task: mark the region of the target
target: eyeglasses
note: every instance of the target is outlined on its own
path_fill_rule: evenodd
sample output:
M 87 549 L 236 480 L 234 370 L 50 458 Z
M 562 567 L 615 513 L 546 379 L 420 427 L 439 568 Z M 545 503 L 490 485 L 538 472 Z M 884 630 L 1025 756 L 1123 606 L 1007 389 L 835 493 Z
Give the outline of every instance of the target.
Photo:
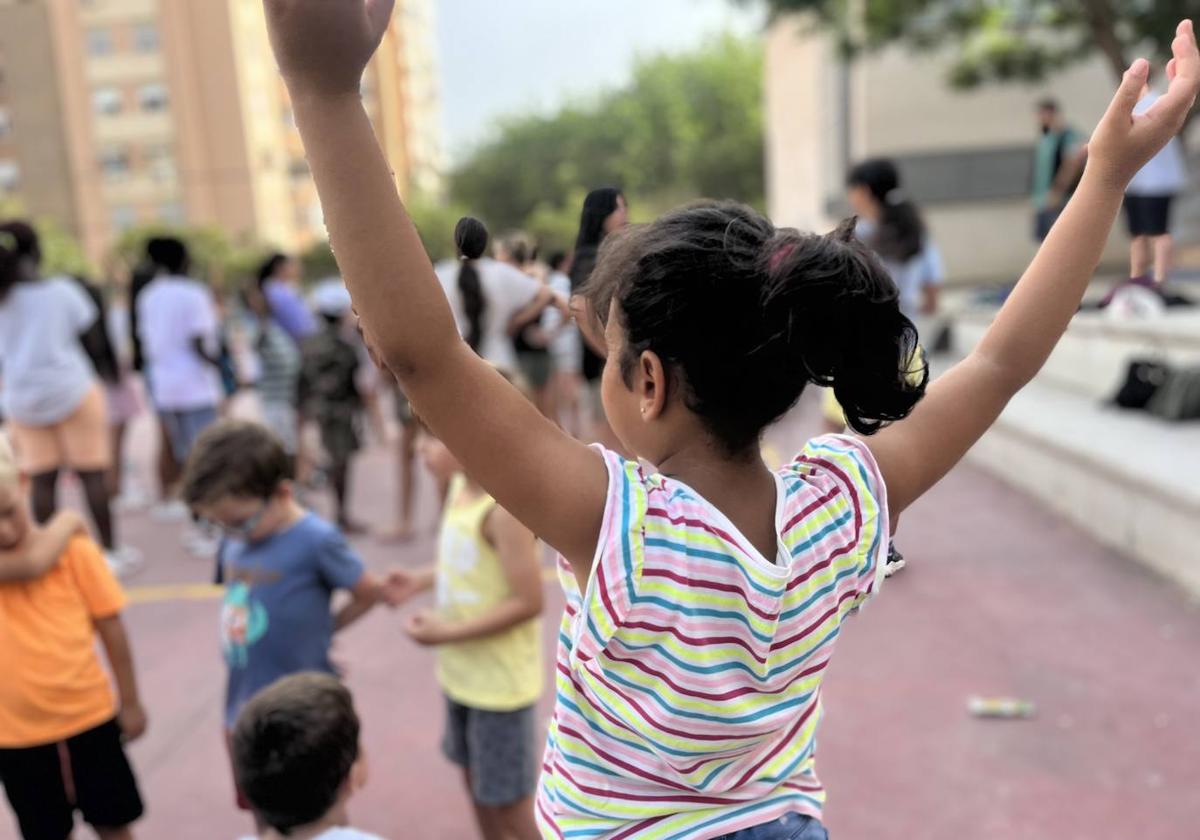
M 212 537 L 226 537 L 236 539 L 246 539 L 256 530 L 264 517 L 269 507 L 271 500 L 266 498 L 262 503 L 258 511 L 240 522 L 228 523 L 223 523 L 197 517 L 197 525 L 207 534 Z

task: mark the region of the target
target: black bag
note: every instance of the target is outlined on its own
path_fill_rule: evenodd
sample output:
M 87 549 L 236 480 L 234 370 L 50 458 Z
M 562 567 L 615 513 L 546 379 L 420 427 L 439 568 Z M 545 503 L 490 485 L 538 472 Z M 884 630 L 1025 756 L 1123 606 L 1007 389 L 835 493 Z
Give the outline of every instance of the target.
M 1174 421 L 1200 419 L 1200 368 L 1194 367 L 1182 370 L 1169 372 L 1164 383 L 1158 388 L 1147 406 L 1148 411 L 1160 418 Z
M 1143 359 L 1136 359 L 1130 362 L 1124 382 L 1113 399 L 1114 403 L 1122 408 L 1139 409 L 1146 409 L 1151 400 L 1167 380 L 1171 372 L 1169 367 L 1161 362 Z

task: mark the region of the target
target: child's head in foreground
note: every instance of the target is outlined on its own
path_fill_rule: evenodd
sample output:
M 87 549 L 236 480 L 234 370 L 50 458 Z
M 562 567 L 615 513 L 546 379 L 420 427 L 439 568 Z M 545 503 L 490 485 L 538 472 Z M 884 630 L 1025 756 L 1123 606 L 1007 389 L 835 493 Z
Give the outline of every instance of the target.
M 183 482 L 183 499 L 195 515 L 231 537 L 256 543 L 277 532 L 288 520 L 293 502 L 292 462 L 280 440 L 264 426 L 249 421 L 228 420 L 215 423 L 199 436 L 186 465 Z
M 350 693 L 334 676 L 316 673 L 302 673 L 282 678 L 253 697 L 243 708 L 236 721 L 230 741 L 236 782 L 259 820 L 285 836 L 296 830 L 328 819 L 341 825 L 346 820 L 344 809 L 355 788 L 361 787 L 360 725 Z
M 0 431 L 0 550 L 10 550 L 18 547 L 27 537 L 30 527 L 27 499 L 28 488 L 27 481 L 19 470 L 13 450 L 6 436 Z
M 662 463 L 683 441 L 700 436 L 725 457 L 754 456 L 763 430 L 791 408 L 809 382 L 833 388 L 852 429 L 869 434 L 885 422 L 906 417 L 923 394 L 926 376 L 913 386 L 906 378 L 917 347 L 917 329 L 900 311 L 897 290 L 884 267 L 853 235 L 853 219 L 826 235 L 803 234 L 793 229 L 778 229 L 751 208 L 732 202 L 701 202 L 669 212 L 653 223 L 616 232 L 605 240 L 597 267 L 583 292 L 604 327 L 608 355 L 601 396 L 612 428 L 627 448 L 653 463 Z

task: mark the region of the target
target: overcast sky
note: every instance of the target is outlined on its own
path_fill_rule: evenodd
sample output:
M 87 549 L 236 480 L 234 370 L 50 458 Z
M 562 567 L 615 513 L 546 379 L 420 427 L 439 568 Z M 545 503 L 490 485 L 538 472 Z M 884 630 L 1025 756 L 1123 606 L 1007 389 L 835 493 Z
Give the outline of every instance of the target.
M 709 36 L 726 31 L 750 33 L 761 29 L 762 12 L 740 6 L 732 0 L 436 0 L 438 52 L 446 149 L 453 162 L 485 137 L 498 116 L 532 110 L 545 110 L 627 80 L 636 57 L 666 51 L 675 52 L 696 46 Z

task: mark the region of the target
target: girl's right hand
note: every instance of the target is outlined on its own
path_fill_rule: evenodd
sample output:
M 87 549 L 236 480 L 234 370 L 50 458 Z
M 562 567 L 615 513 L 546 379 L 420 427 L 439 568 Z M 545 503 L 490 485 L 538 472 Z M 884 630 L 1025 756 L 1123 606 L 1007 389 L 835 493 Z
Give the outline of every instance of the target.
M 364 69 L 381 41 L 391 19 L 395 0 L 263 0 L 273 49 L 281 71 L 293 94 L 341 95 L 358 93 Z
M 1150 65 L 1143 59 L 1137 59 L 1126 72 L 1116 94 L 1088 144 L 1089 168 L 1095 167 L 1108 183 L 1123 191 L 1133 176 L 1179 132 L 1200 91 L 1200 60 L 1192 22 L 1184 19 L 1179 25 L 1172 46 L 1173 57 L 1167 65 L 1168 90 L 1142 115 L 1132 115 L 1147 79 Z

